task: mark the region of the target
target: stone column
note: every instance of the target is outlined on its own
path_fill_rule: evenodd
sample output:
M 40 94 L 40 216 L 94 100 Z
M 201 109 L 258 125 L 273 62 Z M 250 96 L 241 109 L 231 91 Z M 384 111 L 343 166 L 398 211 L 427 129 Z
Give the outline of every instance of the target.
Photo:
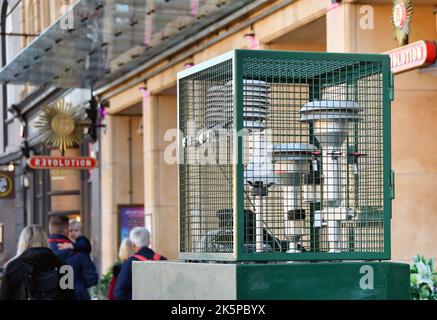
M 333 4 L 329 6 L 326 15 L 327 39 L 327 52 L 356 52 L 356 47 L 355 43 L 356 37 L 354 37 L 356 25 L 356 5 L 351 3 L 344 2 L 340 4 Z
M 165 158 L 165 154 L 171 152 L 167 149 L 171 141 L 165 141 L 166 132 L 170 135 L 172 134 L 166 131 L 173 129 L 174 134 L 177 127 L 176 121 L 177 117 L 176 96 L 167 96 L 149 95 L 145 92 L 143 104 L 144 148 L 144 171 L 145 193 L 144 200 L 146 214 L 151 215 L 152 248 L 171 259 L 176 258 L 178 247 L 178 213 L 177 208 L 178 172 L 177 164 L 172 163 L 171 154 L 169 159 Z

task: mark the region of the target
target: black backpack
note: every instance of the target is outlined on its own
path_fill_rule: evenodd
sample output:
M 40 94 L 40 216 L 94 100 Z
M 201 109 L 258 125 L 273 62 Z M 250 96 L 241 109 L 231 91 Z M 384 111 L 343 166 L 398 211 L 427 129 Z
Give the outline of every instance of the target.
M 29 300 L 56 300 L 59 292 L 59 285 L 60 277 L 59 272 L 57 268 L 56 269 L 41 271 L 33 271 L 28 275 L 25 283 L 27 294 Z

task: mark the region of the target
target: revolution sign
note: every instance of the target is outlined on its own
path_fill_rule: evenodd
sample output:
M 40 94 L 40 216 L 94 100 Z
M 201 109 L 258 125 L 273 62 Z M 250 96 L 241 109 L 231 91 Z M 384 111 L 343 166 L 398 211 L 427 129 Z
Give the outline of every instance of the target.
M 394 74 L 400 73 L 421 67 L 428 64 L 432 64 L 436 62 L 436 46 L 435 42 L 431 41 L 419 41 L 384 53 L 389 55 L 391 60 L 391 69 Z
M 62 169 L 69 170 L 73 169 L 84 170 L 90 170 L 96 167 L 97 163 L 97 159 L 90 157 L 61 157 L 39 156 L 32 156 L 28 161 L 29 166 L 34 169 Z

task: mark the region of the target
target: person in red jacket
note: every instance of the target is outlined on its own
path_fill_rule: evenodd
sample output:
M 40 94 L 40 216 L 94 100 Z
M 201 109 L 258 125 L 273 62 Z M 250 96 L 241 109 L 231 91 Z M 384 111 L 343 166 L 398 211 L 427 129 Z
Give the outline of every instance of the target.
M 115 263 L 112 268 L 112 276 L 111 280 L 109 284 L 108 293 L 108 299 L 111 300 L 116 300 L 114 294 L 115 287 L 117 279 L 121 269 L 122 264 L 131 257 L 134 253 L 131 241 L 128 236 L 124 238 L 120 245 L 119 252 L 119 262 Z

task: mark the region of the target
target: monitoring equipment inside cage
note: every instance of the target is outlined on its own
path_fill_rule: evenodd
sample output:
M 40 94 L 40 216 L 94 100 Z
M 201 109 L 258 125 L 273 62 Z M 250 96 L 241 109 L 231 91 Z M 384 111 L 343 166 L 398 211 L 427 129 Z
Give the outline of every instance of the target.
M 302 178 L 309 168 L 308 163 L 313 160 L 315 154 L 317 154 L 317 150 L 315 146 L 310 144 L 293 143 L 289 144 L 278 144 L 274 146 L 273 155 L 273 160 L 277 169 L 274 174 L 279 178 L 279 184 L 282 190 L 283 198 L 284 230 L 288 243 L 288 252 L 300 252 L 297 246 L 300 240 L 304 230 L 305 214 L 305 210 L 302 205 Z
M 389 144 L 390 116 L 390 71 L 389 58 L 384 55 L 373 55 L 237 50 L 178 73 L 178 110 L 180 135 L 180 258 L 203 260 L 300 260 L 359 259 L 389 259 L 390 251 L 391 180 Z
M 353 101 L 313 101 L 308 103 L 300 110 L 301 114 L 301 121 L 312 122 L 313 126 L 315 139 L 321 144 L 323 162 L 322 173 L 323 171 L 324 201 L 324 209 L 315 212 L 315 216 L 319 218 L 315 220 L 315 226 L 321 226 L 321 221 L 327 222 L 328 242 L 329 252 L 341 252 L 341 221 L 354 218 L 354 209 L 345 207 L 342 199 L 342 195 L 344 187 L 341 176 L 342 172 L 341 167 L 342 146 L 348 136 L 349 128 L 348 124 L 352 121 L 357 121 L 360 119 L 359 112 L 360 108 L 358 104 Z

